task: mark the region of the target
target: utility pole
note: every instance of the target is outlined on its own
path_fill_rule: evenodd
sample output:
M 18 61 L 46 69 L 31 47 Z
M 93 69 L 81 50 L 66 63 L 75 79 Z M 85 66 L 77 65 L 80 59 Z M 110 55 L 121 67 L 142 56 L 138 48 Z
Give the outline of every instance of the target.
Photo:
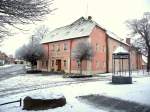
M 32 46 L 31 50 L 33 51 L 33 44 L 34 36 L 33 34 L 31 40 L 32 38 L 31 42 L 32 40 Z M 35 63 L 31 62 L 32 68 L 33 69 L 34 69 L 33 64 Z M 33 53 L 31 57 L 33 58 Z

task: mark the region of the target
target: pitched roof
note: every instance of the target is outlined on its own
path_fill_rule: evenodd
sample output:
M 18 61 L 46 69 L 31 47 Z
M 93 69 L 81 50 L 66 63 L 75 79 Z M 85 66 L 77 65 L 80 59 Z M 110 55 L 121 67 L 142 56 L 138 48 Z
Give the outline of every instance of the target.
M 90 35 L 90 32 L 91 34 L 93 28 L 95 27 L 96 23 L 91 20 L 86 19 L 83 17 L 80 18 L 71 24 L 63 27 L 57 28 L 49 33 L 47 35 L 42 41 L 42 43 L 52 42 L 57 41 L 69 39 L 74 38 L 86 36 Z
M 44 39 L 43 39 L 41 43 L 45 43 L 58 41 L 70 39 L 75 38 L 89 36 L 95 26 L 97 26 L 101 28 L 106 31 L 106 34 L 110 36 L 108 37 L 110 37 L 121 42 L 121 38 L 120 38 L 115 34 L 114 33 L 107 30 L 103 27 L 101 26 L 91 19 L 86 19 L 83 17 L 80 18 L 71 24 L 63 27 L 57 28 L 54 30 L 48 33 Z M 126 44 L 125 42 L 122 43 Z

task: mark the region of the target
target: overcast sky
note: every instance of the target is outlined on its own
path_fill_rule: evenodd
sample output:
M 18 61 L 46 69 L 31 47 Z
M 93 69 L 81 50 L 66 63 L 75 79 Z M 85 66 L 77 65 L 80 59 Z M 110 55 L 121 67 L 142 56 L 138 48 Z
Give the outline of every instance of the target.
M 118 35 L 119 37 L 123 38 L 127 37 L 128 31 L 127 27 L 126 26 L 125 21 L 130 19 L 139 18 L 142 16 L 143 12 L 150 11 L 150 0 L 54 0 L 52 8 L 53 7 L 58 8 L 56 11 L 46 17 L 43 22 L 37 23 L 35 24 L 37 25 L 32 25 L 24 26 L 25 29 L 29 29 L 29 31 L 25 32 L 21 31 L 17 31 L 17 32 L 13 37 L 9 37 L 9 39 L 5 39 L 2 46 L 1 45 L 0 49 L 8 54 L 14 54 L 16 49 L 25 43 L 27 43 L 35 28 L 39 26 L 40 25 L 44 25 L 48 26 L 50 30 L 52 30 L 58 27 L 59 27 L 70 24 L 82 16 L 84 17 L 91 16 L 92 16 L 92 19 L 102 26 Z

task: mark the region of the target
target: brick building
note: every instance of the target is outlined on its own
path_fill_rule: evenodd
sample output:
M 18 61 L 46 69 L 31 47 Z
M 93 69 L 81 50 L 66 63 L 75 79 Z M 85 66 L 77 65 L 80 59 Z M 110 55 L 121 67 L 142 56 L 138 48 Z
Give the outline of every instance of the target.
M 121 46 L 129 51 L 130 51 L 131 59 L 131 69 L 140 69 L 142 65 L 141 60 L 141 54 L 137 52 L 135 48 L 131 48 L 130 44 L 130 40 L 128 38 L 127 43 L 123 42 L 114 34 L 108 31 L 104 28 L 95 22 L 94 22 L 90 16 L 87 20 L 83 17 L 82 17 L 77 20 L 71 24 L 63 27 L 57 28 L 51 32 L 43 39 L 42 44 L 44 48 L 45 52 L 45 56 L 42 60 L 38 60 L 37 64 L 37 68 L 44 71 L 64 71 L 68 73 L 79 73 L 79 66 L 76 60 L 72 58 L 72 51 L 78 43 L 80 41 L 88 41 L 92 46 L 94 51 L 94 55 L 92 58 L 92 60 L 88 61 L 84 60 L 82 64 L 83 72 L 85 74 L 90 74 L 110 72 L 112 71 L 112 54 L 115 49 L 119 46 Z

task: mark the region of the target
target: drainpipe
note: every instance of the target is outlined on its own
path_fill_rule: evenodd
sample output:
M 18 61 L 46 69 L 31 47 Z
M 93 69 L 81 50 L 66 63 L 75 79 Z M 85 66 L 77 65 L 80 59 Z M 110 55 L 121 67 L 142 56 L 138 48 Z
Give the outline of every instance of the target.
M 106 73 L 110 72 L 109 71 L 109 52 L 108 39 L 108 35 L 106 33 Z
M 49 42 L 48 44 L 48 58 L 47 63 L 48 61 L 47 70 L 48 72 L 49 64 Z

